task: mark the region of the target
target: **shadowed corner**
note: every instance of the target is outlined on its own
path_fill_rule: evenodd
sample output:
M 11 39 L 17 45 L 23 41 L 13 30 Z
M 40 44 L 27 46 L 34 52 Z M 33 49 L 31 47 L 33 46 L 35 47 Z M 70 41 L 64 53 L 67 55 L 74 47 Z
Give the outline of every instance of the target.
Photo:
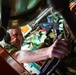
M 2 41 L 4 37 L 5 35 L 6 37 L 6 29 L 2 26 L 0 26 L 0 41 Z

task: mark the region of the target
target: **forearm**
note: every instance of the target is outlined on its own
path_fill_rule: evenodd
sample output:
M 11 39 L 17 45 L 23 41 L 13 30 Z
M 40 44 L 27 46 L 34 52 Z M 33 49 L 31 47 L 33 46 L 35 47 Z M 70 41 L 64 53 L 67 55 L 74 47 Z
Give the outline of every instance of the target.
M 19 52 L 15 54 L 16 58 L 17 61 L 21 63 L 33 62 L 43 60 L 54 57 L 59 58 L 63 58 L 63 57 L 68 55 L 70 52 L 68 50 L 68 45 L 66 39 L 61 39 L 63 40 L 56 40 L 50 47 L 44 48 L 38 50 L 32 51 L 34 50 L 29 50 L 19 51 Z
M 47 59 L 49 58 L 49 53 L 46 52 L 48 52 L 47 49 L 49 48 L 42 48 L 44 49 L 34 50 L 36 51 L 30 50 L 26 50 L 20 51 L 17 53 L 17 57 L 16 57 L 18 62 L 22 63 L 33 62 Z

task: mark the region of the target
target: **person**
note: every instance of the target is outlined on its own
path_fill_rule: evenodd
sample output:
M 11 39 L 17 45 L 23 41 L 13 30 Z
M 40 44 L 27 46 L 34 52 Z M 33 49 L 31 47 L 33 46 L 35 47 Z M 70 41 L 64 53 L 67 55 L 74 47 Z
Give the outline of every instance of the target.
M 64 58 L 63 57 L 68 55 L 69 51 L 68 50 L 69 46 L 68 48 L 68 41 L 65 39 L 60 39 L 62 40 L 58 39 L 49 47 L 44 48 L 33 51 L 34 50 L 20 50 L 21 46 L 23 39 L 22 41 L 23 38 L 22 33 L 20 28 L 12 28 L 14 29 L 10 29 L 6 32 L 8 32 L 10 36 L 10 39 L 9 44 L 14 44 L 18 50 L 13 52 L 13 53 L 15 56 L 18 62 L 23 63 L 32 62 L 36 61 L 43 60 L 54 57 L 60 58 Z M 11 53 L 11 51 L 8 52 Z M 31 60 L 30 58 L 31 56 Z
M 12 45 L 13 44 L 15 48 L 16 45 L 16 49 L 14 49 L 16 51 L 13 51 L 13 49 L 12 50 L 10 49 L 5 49 L 10 53 L 12 53 L 12 56 L 20 63 L 26 63 L 38 61 L 42 60 L 46 60 L 46 59 L 55 57 L 60 59 L 68 55 L 70 52 L 68 49 L 69 48 L 68 45 L 68 41 L 65 39 L 58 39 L 49 47 L 44 48 L 36 50 L 20 50 L 21 45 L 23 40 L 23 35 L 22 37 L 21 29 L 19 28 L 15 28 L 7 30 L 8 34 L 9 32 L 10 37 L 10 41 L 8 43 Z M 11 63 L 13 67 L 13 64 L 15 67 L 14 63 Z M 16 66 L 15 68 L 17 68 Z

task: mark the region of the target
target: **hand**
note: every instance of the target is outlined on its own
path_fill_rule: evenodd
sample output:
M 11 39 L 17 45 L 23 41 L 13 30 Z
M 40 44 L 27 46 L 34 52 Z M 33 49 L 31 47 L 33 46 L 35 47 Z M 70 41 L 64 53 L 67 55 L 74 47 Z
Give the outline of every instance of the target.
M 70 52 L 68 42 L 66 39 L 60 39 L 62 40 L 58 39 L 48 48 L 49 57 L 51 58 L 54 57 L 59 58 L 63 58 L 63 57 L 68 55 Z

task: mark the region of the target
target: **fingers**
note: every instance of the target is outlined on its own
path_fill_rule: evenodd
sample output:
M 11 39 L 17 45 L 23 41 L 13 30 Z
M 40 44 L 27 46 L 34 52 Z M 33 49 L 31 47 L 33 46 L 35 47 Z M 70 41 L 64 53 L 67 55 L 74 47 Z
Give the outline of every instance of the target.
M 62 40 L 58 39 L 53 43 L 52 48 L 52 53 L 51 53 L 53 57 L 62 58 L 65 56 L 66 56 L 70 53 L 68 41 L 65 39 L 60 39 Z
M 58 49 L 58 47 L 54 47 L 54 48 L 53 52 L 63 54 L 61 55 L 66 55 L 66 57 L 69 53 L 68 48 L 66 48 L 62 46 L 61 45 Z
M 54 51 L 52 54 L 52 57 L 60 58 L 59 59 L 64 57 L 64 55 L 60 53 Z

